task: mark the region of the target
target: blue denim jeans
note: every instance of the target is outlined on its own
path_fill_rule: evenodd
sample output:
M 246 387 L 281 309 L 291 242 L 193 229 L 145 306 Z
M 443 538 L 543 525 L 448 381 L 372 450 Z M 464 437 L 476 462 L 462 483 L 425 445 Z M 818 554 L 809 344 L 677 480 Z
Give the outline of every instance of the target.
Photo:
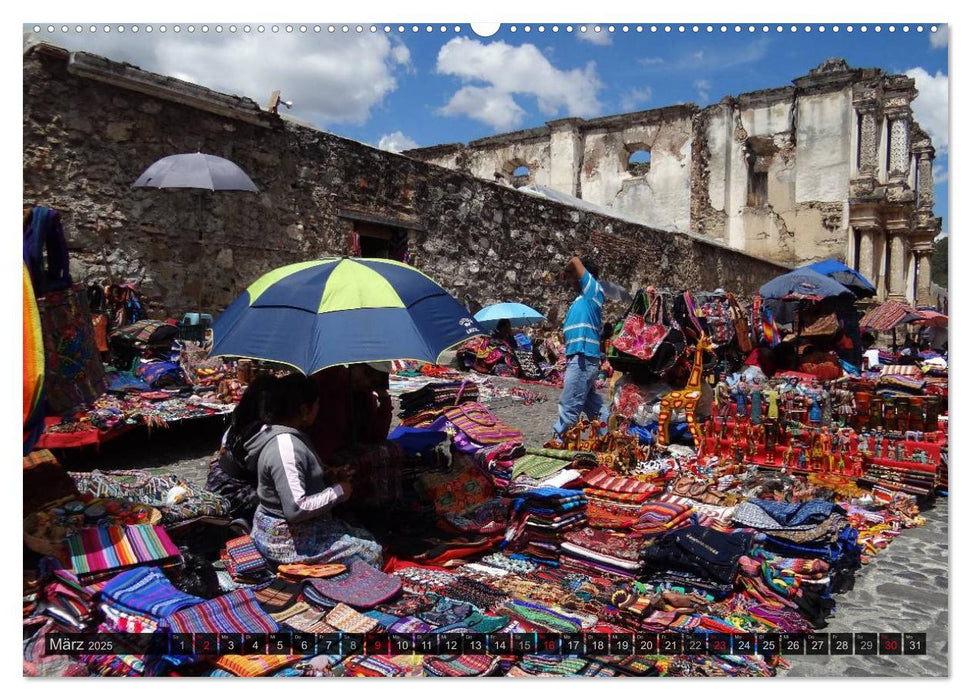
M 595 387 L 600 368 L 599 360 L 579 354 L 568 357 L 564 380 L 564 385 L 558 408 L 559 416 L 553 432 L 558 436 L 577 422 L 581 412 L 585 413 L 588 419 L 599 419 L 605 423 L 609 417 L 609 411 Z

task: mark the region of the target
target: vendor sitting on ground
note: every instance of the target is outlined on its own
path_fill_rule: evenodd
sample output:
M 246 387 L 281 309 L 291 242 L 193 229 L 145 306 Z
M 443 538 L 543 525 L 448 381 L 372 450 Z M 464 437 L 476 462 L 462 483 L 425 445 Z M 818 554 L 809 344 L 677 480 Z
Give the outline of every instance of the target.
M 501 319 L 498 323 L 492 334 L 492 338 L 506 343 L 514 350 L 517 346 L 517 342 L 512 329 L 511 321 L 508 319 Z
M 353 527 L 331 515 L 331 508 L 351 497 L 352 470 L 346 466 L 330 470 L 323 466 L 305 430 L 313 424 L 319 409 L 318 387 L 314 380 L 295 374 L 279 380 L 274 388 L 264 418 L 264 427 L 246 443 L 247 459 L 257 469 L 259 505 L 254 516 L 252 536 L 258 550 L 269 560 L 278 563 L 346 562 L 355 556 L 376 567 L 382 566 L 382 549 L 365 529 Z
M 262 428 L 261 415 L 265 396 L 272 388 L 277 379 L 271 375 L 260 375 L 249 384 L 232 415 L 230 425 L 223 437 L 219 451 L 211 461 L 206 483 L 206 489 L 225 498 L 230 504 L 229 516 L 250 521 L 259 503 L 257 492 L 257 475 L 255 469 L 250 470 L 247 464 L 245 443 Z

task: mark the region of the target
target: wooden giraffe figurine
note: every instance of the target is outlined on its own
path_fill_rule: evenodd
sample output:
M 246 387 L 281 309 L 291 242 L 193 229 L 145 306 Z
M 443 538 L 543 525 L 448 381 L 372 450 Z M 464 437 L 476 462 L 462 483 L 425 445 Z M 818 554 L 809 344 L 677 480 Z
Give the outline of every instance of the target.
M 695 417 L 695 410 L 701 397 L 701 388 L 703 369 L 703 359 L 705 351 L 713 351 L 713 346 L 707 335 L 702 335 L 696 347 L 694 362 L 687 384 L 683 389 L 672 391 L 661 399 L 658 429 L 658 445 L 668 445 L 668 425 L 671 414 L 674 410 L 685 411 L 688 425 L 696 447 L 703 445 L 702 436 Z

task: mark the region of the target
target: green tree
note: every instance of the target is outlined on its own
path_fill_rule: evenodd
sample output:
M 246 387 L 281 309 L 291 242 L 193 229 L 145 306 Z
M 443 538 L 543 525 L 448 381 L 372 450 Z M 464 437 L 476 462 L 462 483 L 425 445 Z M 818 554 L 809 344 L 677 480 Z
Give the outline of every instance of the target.
M 948 287 L 948 237 L 946 236 L 933 244 L 933 252 L 931 258 L 931 278 L 934 283 L 944 288 Z

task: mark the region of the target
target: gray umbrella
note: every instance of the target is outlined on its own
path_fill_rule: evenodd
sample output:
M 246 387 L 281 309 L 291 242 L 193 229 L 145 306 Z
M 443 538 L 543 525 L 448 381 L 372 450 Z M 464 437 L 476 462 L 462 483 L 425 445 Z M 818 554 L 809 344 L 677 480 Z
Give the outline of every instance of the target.
M 612 299 L 623 302 L 629 302 L 633 300 L 633 296 L 625 289 L 618 284 L 607 280 L 599 280 L 604 291 L 605 297 L 608 299 Z
M 257 188 L 244 171 L 231 161 L 214 155 L 199 153 L 188 153 L 168 156 L 155 162 L 133 183 L 133 187 L 151 187 L 163 189 L 180 188 L 206 189 L 211 191 L 228 190 L 258 192 Z

